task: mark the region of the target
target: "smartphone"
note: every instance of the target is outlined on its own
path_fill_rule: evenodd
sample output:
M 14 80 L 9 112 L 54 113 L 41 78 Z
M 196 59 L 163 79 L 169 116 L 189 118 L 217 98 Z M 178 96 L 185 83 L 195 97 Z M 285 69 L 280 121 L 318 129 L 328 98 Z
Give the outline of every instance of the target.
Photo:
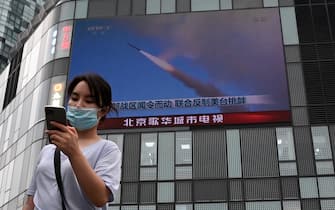
M 66 125 L 67 124 L 66 115 L 66 111 L 64 107 L 63 106 L 59 106 L 47 105 L 43 108 L 45 109 L 45 113 L 47 128 L 49 130 L 55 130 L 59 129 L 49 123 L 51 122 L 49 121 L 55 121 L 62 124 Z

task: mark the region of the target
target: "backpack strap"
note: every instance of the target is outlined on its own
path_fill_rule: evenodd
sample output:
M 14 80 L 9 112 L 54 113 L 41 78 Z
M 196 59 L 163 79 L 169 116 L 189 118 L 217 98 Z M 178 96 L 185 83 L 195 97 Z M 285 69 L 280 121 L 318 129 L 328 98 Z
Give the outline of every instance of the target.
M 65 198 L 63 186 L 61 175 L 61 170 L 60 155 L 60 151 L 57 147 L 55 150 L 54 157 L 54 165 L 56 178 L 58 187 L 61 195 L 62 203 L 62 209 L 65 210 L 66 210 L 65 205 Z

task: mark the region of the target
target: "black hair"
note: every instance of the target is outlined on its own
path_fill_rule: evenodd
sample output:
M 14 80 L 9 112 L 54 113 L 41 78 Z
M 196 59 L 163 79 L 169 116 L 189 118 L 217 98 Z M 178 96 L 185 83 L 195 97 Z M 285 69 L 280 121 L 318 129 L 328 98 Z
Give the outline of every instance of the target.
M 111 110 L 117 112 L 116 108 L 113 106 L 112 101 L 112 92 L 110 84 L 104 79 L 99 75 L 94 73 L 89 73 L 85 74 L 79 75 L 73 78 L 68 87 L 67 94 L 68 97 L 70 97 L 74 89 L 79 82 L 84 81 L 88 84 L 89 89 L 92 96 L 95 100 L 95 102 L 99 108 L 104 109 L 104 111 L 108 111 L 105 113 L 109 113 Z M 106 115 L 101 118 L 101 121 L 105 119 Z

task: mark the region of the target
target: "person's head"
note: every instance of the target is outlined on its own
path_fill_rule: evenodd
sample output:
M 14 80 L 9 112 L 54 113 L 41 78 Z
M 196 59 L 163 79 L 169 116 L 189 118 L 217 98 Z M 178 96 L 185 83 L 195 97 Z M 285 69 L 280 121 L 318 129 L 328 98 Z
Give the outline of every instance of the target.
M 68 99 L 68 106 L 78 108 L 93 108 L 97 110 L 97 117 L 100 121 L 105 119 L 106 115 L 111 111 L 111 109 L 115 110 L 112 104 L 112 95 L 111 88 L 108 82 L 104 80 L 101 76 L 93 73 L 85 74 L 76 76 L 70 83 L 68 87 L 67 93 Z

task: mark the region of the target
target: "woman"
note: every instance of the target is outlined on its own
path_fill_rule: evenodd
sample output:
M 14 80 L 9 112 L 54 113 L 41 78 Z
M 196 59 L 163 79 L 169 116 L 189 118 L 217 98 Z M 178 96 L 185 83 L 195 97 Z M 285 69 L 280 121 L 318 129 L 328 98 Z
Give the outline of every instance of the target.
M 97 128 L 99 123 L 113 107 L 111 101 L 111 88 L 107 82 L 97 74 L 86 74 L 75 77 L 70 84 L 68 88 L 68 98 L 67 118 L 70 125 L 66 126 L 52 121 L 52 125 L 56 126 L 59 130 L 46 130 L 52 143 L 44 147 L 40 153 L 35 173 L 32 179 L 31 184 L 27 191 L 28 198 L 22 210 L 31 210 L 35 208 L 39 210 L 58 210 L 62 209 L 62 200 L 56 180 L 53 161 L 56 147 L 61 151 L 61 176 L 64 188 L 65 204 L 67 210 L 77 210 L 100 209 L 106 205 L 106 203 L 113 200 L 113 196 L 119 187 L 121 170 L 121 154 L 117 146 L 113 142 L 102 139 L 97 135 Z

